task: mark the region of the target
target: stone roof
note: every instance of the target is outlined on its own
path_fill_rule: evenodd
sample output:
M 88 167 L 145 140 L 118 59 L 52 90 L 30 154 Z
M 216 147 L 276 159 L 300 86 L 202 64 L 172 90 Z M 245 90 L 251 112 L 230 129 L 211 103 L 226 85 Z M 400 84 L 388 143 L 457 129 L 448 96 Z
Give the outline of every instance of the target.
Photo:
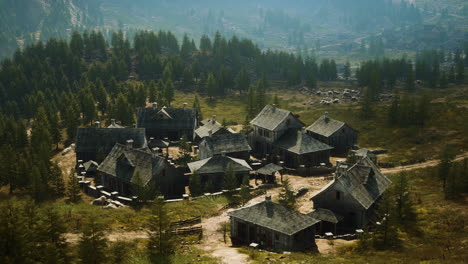
M 133 148 L 147 148 L 147 142 L 145 136 L 145 129 L 139 128 L 78 128 L 77 133 L 76 148 L 76 152 L 91 152 L 98 153 L 101 149 L 105 154 L 109 153 L 116 143 L 125 144 L 127 140 L 133 140 Z
M 202 160 L 188 163 L 189 170 L 193 173 L 196 171 L 201 174 L 218 173 L 224 173 L 226 170 L 229 163 L 231 163 L 235 172 L 248 172 L 253 169 L 247 164 L 247 162 L 241 159 L 238 159 L 227 156 L 216 156 Z
M 316 209 L 310 213 L 308 215 L 319 220 L 336 224 L 344 219 L 344 217 L 338 214 L 337 214 L 330 210 L 321 208 L 317 208 L 319 209 Z
M 98 170 L 99 171 L 115 177 L 119 178 L 128 183 L 135 183 L 135 172 L 138 170 L 140 174 L 140 178 L 143 184 L 146 185 L 166 167 L 165 159 L 149 152 L 136 149 L 128 148 L 124 145 L 116 144 L 112 150 L 107 156 L 103 162 L 99 165 Z
M 275 106 L 270 105 L 266 105 L 261 111 L 250 123 L 251 124 L 268 130 L 273 131 L 283 122 L 287 119 L 288 116 L 293 115 L 290 111 L 278 108 Z
M 369 157 L 365 157 L 360 159 L 357 163 L 348 168 L 349 165 L 343 164 L 338 165 L 335 177 L 335 182 L 340 184 L 354 199 L 366 209 L 367 209 L 381 196 L 391 183 L 391 181 L 384 175 L 380 171 L 375 164 L 371 161 Z
M 228 134 L 214 135 L 210 137 L 205 137 L 203 140 L 207 145 L 213 152 L 213 155 L 219 155 L 217 154 L 251 151 L 251 148 L 246 138 L 243 134 L 237 133 L 232 134 Z
M 257 170 L 257 173 L 264 175 L 270 175 L 274 173 L 283 169 L 284 168 L 280 166 L 273 163 L 271 163 Z
M 197 110 L 193 108 L 166 108 L 168 107 L 158 108 L 153 107 L 149 108 L 139 108 L 137 112 L 137 126 L 140 127 L 150 129 L 173 129 L 177 130 L 182 129 L 195 129 L 197 117 Z
M 329 118 L 327 114 L 326 114 L 322 116 L 311 125 L 307 128 L 307 130 L 325 137 L 329 137 L 332 135 L 344 126 L 346 125 L 344 122 L 336 120 Z
M 290 129 L 273 144 L 278 147 L 288 151 L 299 155 L 329 150 L 333 149 L 333 147 L 319 141 L 308 134 L 302 129 L 297 130 L 293 129 Z
M 232 211 L 227 213 L 229 216 L 235 218 L 281 233 L 287 235 L 293 235 L 320 222 L 319 220 L 307 215 L 303 214 L 279 204 L 274 203 L 270 201 L 264 201 L 259 203 Z
M 212 135 L 215 135 L 217 133 L 221 132 L 234 133 L 232 129 L 224 127 L 218 122 L 212 119 L 207 119 L 200 122 L 204 125 L 195 130 L 195 134 L 200 138 L 203 138 L 209 136 L 209 131 L 211 130 Z

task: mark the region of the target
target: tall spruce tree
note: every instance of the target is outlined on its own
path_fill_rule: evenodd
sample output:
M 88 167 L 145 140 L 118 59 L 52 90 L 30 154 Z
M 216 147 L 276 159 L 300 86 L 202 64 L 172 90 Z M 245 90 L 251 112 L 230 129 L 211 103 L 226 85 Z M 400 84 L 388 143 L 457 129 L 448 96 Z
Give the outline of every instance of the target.
M 158 198 L 153 202 L 152 209 L 152 213 L 149 219 L 148 224 L 148 229 L 149 241 L 147 247 L 152 263 L 166 263 L 168 256 L 174 253 L 175 247 L 175 242 L 173 236 L 171 232 L 171 222 L 165 204 L 163 200 Z

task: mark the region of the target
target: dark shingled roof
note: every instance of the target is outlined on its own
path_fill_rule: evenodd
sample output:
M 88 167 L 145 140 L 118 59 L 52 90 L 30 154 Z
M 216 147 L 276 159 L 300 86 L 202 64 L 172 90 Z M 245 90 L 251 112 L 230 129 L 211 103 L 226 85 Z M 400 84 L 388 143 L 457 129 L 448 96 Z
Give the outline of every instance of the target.
M 126 127 L 119 124 L 116 123 L 114 118 L 113 120 L 112 118 L 111 123 L 107 128 L 124 128 Z
M 285 206 L 268 201 L 264 201 L 259 203 L 229 212 L 228 215 L 256 225 L 264 227 L 286 235 L 293 235 L 320 222 L 321 221 L 312 217 L 287 208 Z
M 273 163 L 271 163 L 257 170 L 257 173 L 264 175 L 270 175 L 274 173 L 283 169 L 284 168 L 280 166 Z
M 164 107 L 162 108 L 139 108 L 137 112 L 137 126 L 139 127 L 151 129 L 195 129 L 197 116 L 197 111 L 193 108 L 168 108 Z
M 84 163 L 83 165 L 85 169 L 86 172 L 92 172 L 96 171 L 99 165 L 97 162 L 91 160 L 89 161 Z
M 251 148 L 247 140 L 243 134 L 237 133 L 232 134 L 228 134 L 214 135 L 210 137 L 206 137 L 203 139 L 213 152 L 214 155 L 226 153 L 233 153 L 238 152 L 251 151 Z
M 367 157 L 371 158 L 371 159 L 376 157 L 376 155 L 371 151 L 365 148 L 362 148 L 358 150 L 354 150 L 355 155 L 358 157 Z
M 298 130 L 290 129 L 273 144 L 278 147 L 299 155 L 304 154 L 334 149 L 330 146 L 317 140 L 302 130 Z
M 145 136 L 145 129 L 139 128 L 78 128 L 77 133 L 76 148 L 76 152 L 93 152 L 97 153 L 100 149 L 105 153 L 109 153 L 116 143 L 125 144 L 127 140 L 132 140 L 135 142 L 133 144 L 134 148 L 147 148 L 147 144 Z
M 136 149 L 129 149 L 125 146 L 117 143 L 112 150 L 98 168 L 98 171 L 105 173 L 112 176 L 117 177 L 128 183 L 135 183 L 135 172 L 138 170 L 140 174 L 140 178 L 143 184 L 147 185 L 155 175 L 158 175 L 165 166 L 165 159 L 149 152 Z
M 344 217 L 338 214 L 337 214 L 330 210 L 326 209 L 325 209 L 320 208 L 316 209 L 312 212 L 308 214 L 310 216 L 319 220 L 336 224 L 342 220 L 344 219 Z
M 226 170 L 229 163 L 232 163 L 235 172 L 248 172 L 253 169 L 248 165 L 246 161 L 226 156 L 216 156 L 202 160 L 188 163 L 189 168 L 192 173 L 196 171 L 201 174 L 216 173 L 224 173 Z
M 196 135 L 201 138 L 203 138 L 209 136 L 209 132 L 210 130 L 212 131 L 212 135 L 214 135 L 222 130 L 224 130 L 229 133 L 235 133 L 232 129 L 224 127 L 218 122 L 214 120 L 210 119 L 206 120 L 204 120 L 201 122 L 203 125 L 195 130 Z
M 323 136 L 328 137 L 332 135 L 341 128 L 345 125 L 345 123 L 341 121 L 330 119 L 327 115 L 323 115 L 311 125 L 307 128 L 307 130 L 312 132 Z
M 375 164 L 371 161 L 369 157 L 364 157 L 351 167 L 347 167 L 350 165 L 343 164 L 339 165 L 336 172 L 335 181 L 345 188 L 352 196 L 352 197 L 366 209 L 368 209 L 383 193 L 387 189 L 391 182 L 386 176 L 382 174 Z
M 290 111 L 278 108 L 274 106 L 268 105 L 266 105 L 262 110 L 250 123 L 250 124 L 272 131 L 276 129 L 283 121 L 287 119 L 288 116 L 293 114 Z

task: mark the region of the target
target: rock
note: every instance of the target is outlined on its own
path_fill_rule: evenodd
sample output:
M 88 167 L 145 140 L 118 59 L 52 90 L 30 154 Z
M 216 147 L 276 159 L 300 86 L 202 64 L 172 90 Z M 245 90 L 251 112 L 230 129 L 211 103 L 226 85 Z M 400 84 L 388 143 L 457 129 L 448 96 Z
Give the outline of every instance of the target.
M 102 208 L 106 209 L 117 209 L 118 207 L 111 203 L 110 203 Z
M 106 197 L 105 196 L 101 196 L 101 197 L 94 200 L 93 200 L 91 204 L 94 205 L 101 206 L 105 206 L 109 204 L 109 203 Z

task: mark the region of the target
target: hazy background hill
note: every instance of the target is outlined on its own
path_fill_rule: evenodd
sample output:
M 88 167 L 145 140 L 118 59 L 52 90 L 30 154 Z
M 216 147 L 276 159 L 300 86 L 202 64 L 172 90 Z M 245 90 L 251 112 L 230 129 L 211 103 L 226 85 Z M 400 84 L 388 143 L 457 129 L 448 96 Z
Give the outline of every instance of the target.
M 138 29 L 171 30 L 180 38 L 186 33 L 197 40 L 203 34 L 213 35 L 217 31 L 228 37 L 235 34 L 241 37 L 252 38 L 263 50 L 268 48 L 286 50 L 307 55 L 338 56 L 346 54 L 347 58 L 381 55 L 386 49 L 395 53 L 434 48 L 456 49 L 467 38 L 467 20 L 468 4 L 461 0 L 436 1 L 432 0 L 417 0 L 412 3 L 405 1 L 375 0 L 298 0 L 292 1 L 270 0 L 249 0 L 227 1 L 205 0 L 198 1 L 176 0 L 92 0 L 0 0 L 0 56 L 4 57 L 12 54 L 15 48 L 39 39 L 69 36 L 73 29 L 101 29 L 107 36 L 111 30 L 122 29 L 129 35 L 133 35 Z M 363 52 L 363 47 L 367 47 L 367 52 Z

